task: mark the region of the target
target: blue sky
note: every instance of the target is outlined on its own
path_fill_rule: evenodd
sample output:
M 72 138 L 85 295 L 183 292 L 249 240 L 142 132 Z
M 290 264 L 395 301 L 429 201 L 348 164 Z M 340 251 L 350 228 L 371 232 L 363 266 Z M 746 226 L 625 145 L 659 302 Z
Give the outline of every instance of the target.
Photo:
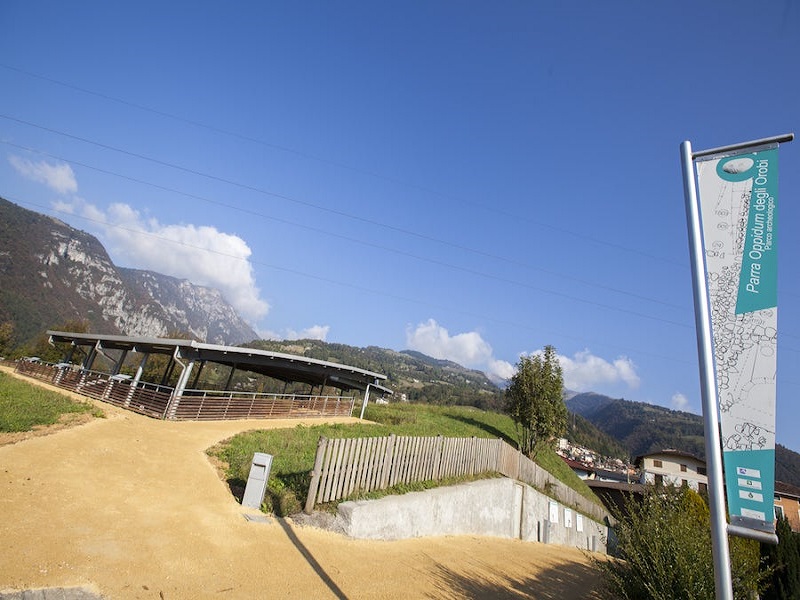
M 562 358 L 567 386 L 700 413 L 698 370 L 679 147 L 685 138 L 701 149 L 797 131 L 800 100 L 800 7 L 790 2 L 399 2 L 202 2 L 70 3 L 9 0 L 0 4 L 0 143 L 0 196 L 98 235 L 118 265 L 151 269 L 219 288 L 265 338 L 313 337 L 346 344 L 417 350 L 501 376 L 510 375 L 519 356 L 553 344 Z M 800 220 L 800 146 L 797 141 L 782 147 L 777 441 L 800 451 L 800 282 L 797 277 L 800 242 L 790 231 Z

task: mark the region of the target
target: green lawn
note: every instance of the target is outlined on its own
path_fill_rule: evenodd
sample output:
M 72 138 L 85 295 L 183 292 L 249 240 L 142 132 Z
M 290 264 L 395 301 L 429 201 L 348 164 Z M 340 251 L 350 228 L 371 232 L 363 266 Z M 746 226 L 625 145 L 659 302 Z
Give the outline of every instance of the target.
M 15 378 L 5 373 L 0 372 L 0 432 L 20 432 L 29 431 L 39 425 L 51 425 L 57 423 L 62 416 L 71 413 L 90 413 L 96 416 L 104 416 L 101 411 L 88 402 L 78 402 L 63 394 L 51 391 Z
M 273 456 L 273 460 L 266 501 L 267 509 L 278 514 L 288 514 L 300 510 L 307 494 L 319 438 L 383 437 L 392 434 L 401 436 L 487 437 L 503 439 L 516 448 L 514 424 L 508 416 L 473 408 L 398 403 L 386 405 L 370 404 L 367 409 L 365 418 L 376 423 L 324 425 L 308 427 L 300 426 L 291 429 L 251 431 L 237 435 L 209 450 L 210 454 L 228 464 L 226 475 L 232 487 L 241 489 L 247 480 L 254 452 L 264 452 Z M 543 449 L 537 457 L 537 462 L 557 478 L 593 501 L 599 501 L 586 484 L 551 450 Z M 430 483 L 417 486 L 407 486 L 402 490 L 430 488 Z

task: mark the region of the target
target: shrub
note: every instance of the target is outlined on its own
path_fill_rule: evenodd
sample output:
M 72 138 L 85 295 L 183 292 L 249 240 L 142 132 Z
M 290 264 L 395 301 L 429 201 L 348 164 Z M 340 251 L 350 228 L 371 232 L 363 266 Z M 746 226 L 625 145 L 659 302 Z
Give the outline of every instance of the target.
M 596 561 L 604 576 L 604 598 L 639 600 L 671 600 L 678 598 L 689 600 L 715 600 L 715 583 L 708 508 L 702 498 L 689 488 L 650 488 L 640 500 L 630 497 L 625 501 L 616 529 L 618 560 Z M 750 599 L 757 593 L 759 578 L 758 544 L 751 540 L 737 539 L 730 544 L 735 598 Z
M 786 518 L 783 517 L 777 520 L 776 529 L 779 541 L 778 546 L 762 545 L 761 554 L 766 564 L 772 570 L 770 580 L 762 596 L 763 600 L 784 600 L 800 598 L 800 533 L 793 532 Z

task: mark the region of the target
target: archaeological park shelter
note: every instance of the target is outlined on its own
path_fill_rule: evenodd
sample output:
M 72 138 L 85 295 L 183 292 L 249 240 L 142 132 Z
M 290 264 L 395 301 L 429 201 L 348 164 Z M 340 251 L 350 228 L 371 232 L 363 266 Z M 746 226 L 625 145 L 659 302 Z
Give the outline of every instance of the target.
M 352 415 L 357 392 L 363 396 L 361 417 L 372 392 L 381 395 L 393 393 L 383 385 L 387 376 L 351 366 L 295 355 L 248 348 L 209 344 L 185 339 L 172 339 L 48 331 L 50 342 L 66 348 L 63 362 L 56 364 L 46 363 L 34 358 L 18 361 L 17 371 L 60 387 L 152 417 L 174 420 L 215 420 L 257 418 L 296 418 Z M 227 375 L 215 389 L 206 389 L 201 385 L 203 370 L 214 364 L 218 374 L 221 368 Z M 164 367 L 158 383 L 141 379 L 149 359 L 158 355 L 163 356 L 158 363 Z M 271 391 L 241 388 L 242 373 L 247 374 L 246 381 L 269 381 L 273 383 Z M 284 392 L 274 393 L 275 381 L 284 383 Z M 112 366 L 103 370 L 95 370 L 98 363 Z M 232 386 L 237 374 L 240 384 Z

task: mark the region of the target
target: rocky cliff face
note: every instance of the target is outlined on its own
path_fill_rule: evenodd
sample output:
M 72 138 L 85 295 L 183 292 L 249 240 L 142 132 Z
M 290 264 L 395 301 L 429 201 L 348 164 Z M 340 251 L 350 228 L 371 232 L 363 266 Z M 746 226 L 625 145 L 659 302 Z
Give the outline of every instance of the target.
M 170 322 L 186 324 L 184 330 L 201 340 L 219 344 L 233 344 L 258 339 L 257 335 L 239 316 L 233 307 L 229 305 L 218 290 L 193 284 L 187 280 L 182 280 L 149 271 L 120 268 L 119 272 L 128 286 L 145 294 L 149 300 L 146 306 L 157 306 L 162 314 L 167 316 Z M 129 326 L 131 331 L 145 330 L 152 326 L 145 320 Z
M 236 344 L 257 339 L 257 335 L 216 290 L 153 272 L 116 267 L 100 242 L 91 235 L 75 229 L 56 219 L 27 210 L 0 198 L 0 322 L 13 321 L 18 340 L 28 339 L 45 330 L 75 319 L 88 321 L 91 331 L 155 337 L 186 333 L 203 341 L 220 344 Z

